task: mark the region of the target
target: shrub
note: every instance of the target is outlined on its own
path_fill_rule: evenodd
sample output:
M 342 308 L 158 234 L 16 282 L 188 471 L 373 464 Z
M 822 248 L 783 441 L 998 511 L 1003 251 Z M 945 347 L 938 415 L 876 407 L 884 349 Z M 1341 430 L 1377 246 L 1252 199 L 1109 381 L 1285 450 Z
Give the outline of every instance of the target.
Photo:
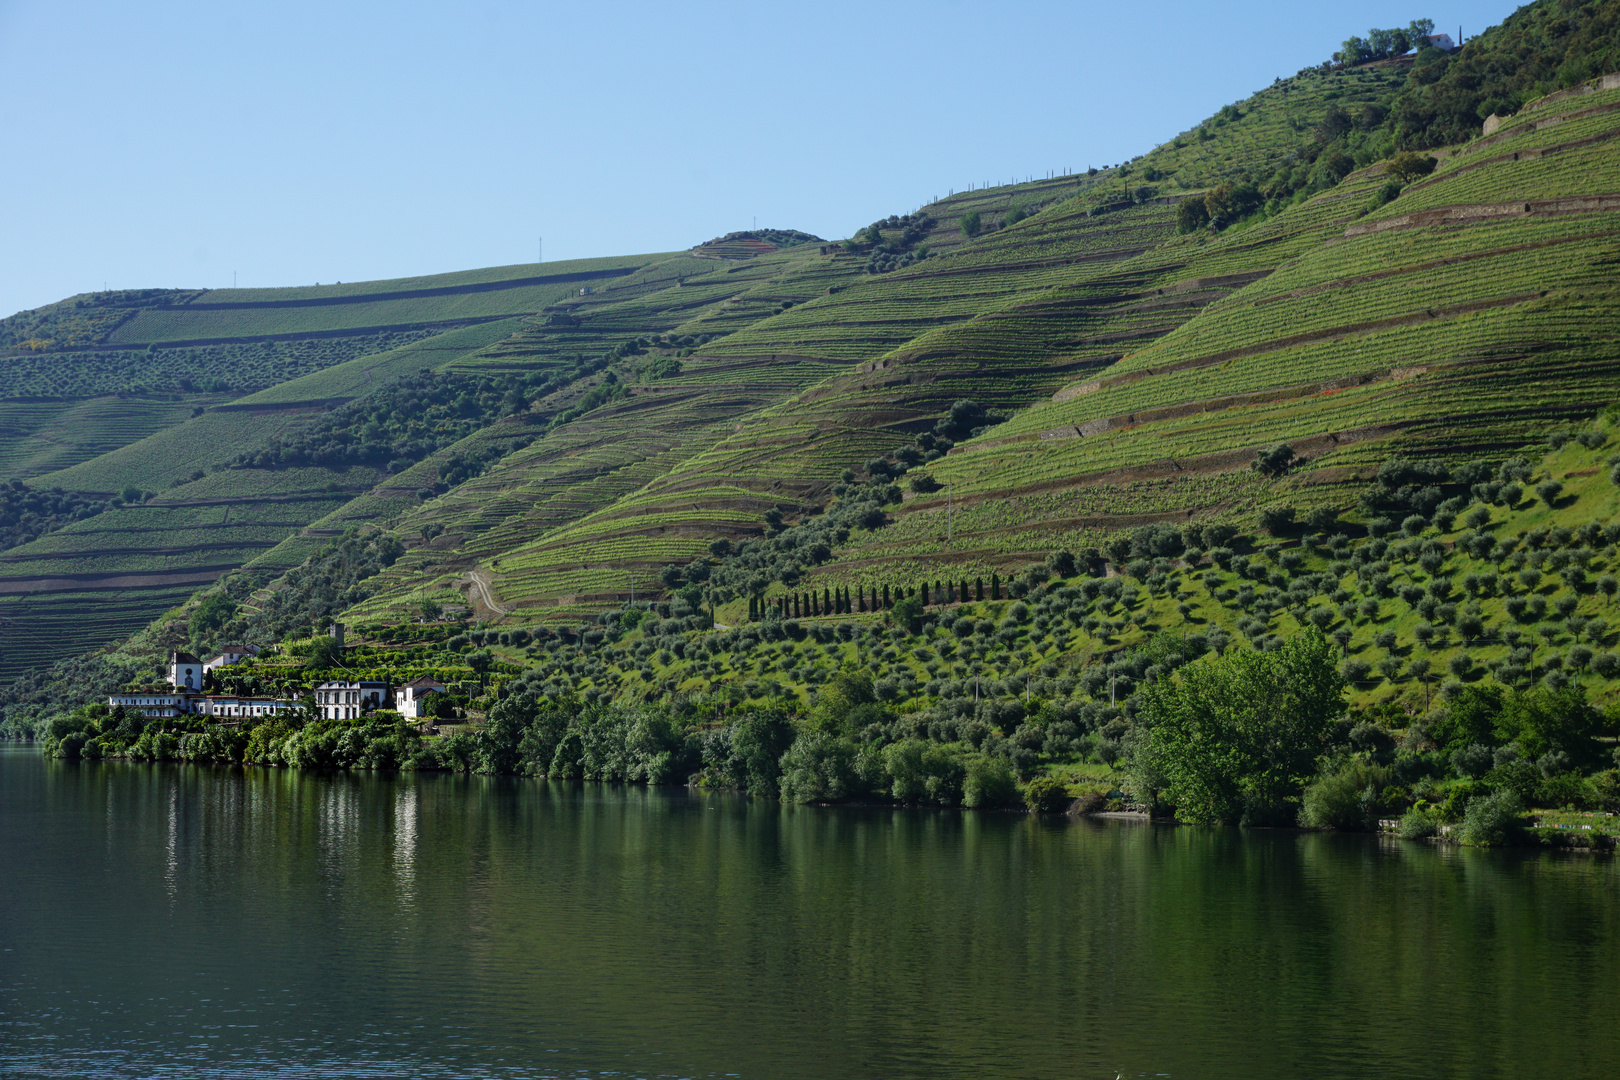
M 1431 808 L 1414 806 L 1401 817 L 1396 833 L 1401 839 L 1410 840 L 1424 839 L 1435 836 L 1438 832 L 1439 826 L 1438 816 Z
M 1010 766 L 1004 758 L 982 755 L 972 758 L 968 763 L 963 784 L 963 806 L 976 808 L 1013 805 L 1018 795 L 1016 781 Z
M 1024 796 L 1025 805 L 1034 813 L 1053 813 L 1066 809 L 1070 800 L 1066 788 L 1062 782 L 1051 776 L 1041 776 L 1030 781 L 1025 787 Z
M 1377 793 L 1389 785 L 1390 775 L 1388 770 L 1380 766 L 1356 761 L 1331 774 L 1319 778 L 1304 790 L 1300 820 L 1308 827 L 1344 830 L 1370 829 L 1376 824 Z
M 1209 211 L 1202 196 L 1189 196 L 1179 203 L 1177 209 L 1177 229 L 1179 233 L 1190 233 L 1206 226 L 1209 221 Z
M 860 786 L 855 767 L 857 748 L 849 740 L 821 732 L 814 732 L 799 736 L 781 757 L 780 793 L 782 801 L 798 803 L 843 801 L 860 793 Z
M 1467 805 L 1461 830 L 1461 838 L 1464 843 L 1480 846 L 1499 846 L 1512 840 L 1523 826 L 1523 810 L 1519 797 L 1513 791 L 1504 789 L 1488 795 L 1476 796 Z

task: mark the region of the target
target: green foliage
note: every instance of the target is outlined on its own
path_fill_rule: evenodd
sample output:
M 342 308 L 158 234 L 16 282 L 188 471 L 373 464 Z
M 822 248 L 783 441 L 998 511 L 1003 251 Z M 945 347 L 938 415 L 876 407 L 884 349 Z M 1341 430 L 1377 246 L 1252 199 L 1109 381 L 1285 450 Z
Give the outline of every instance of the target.
M 1176 677 L 1149 684 L 1139 693 L 1140 715 L 1145 731 L 1137 752 L 1145 766 L 1165 781 L 1163 796 L 1184 820 L 1265 822 L 1289 819 L 1303 786 L 1315 772 L 1317 759 L 1327 748 L 1333 722 L 1342 714 L 1344 687 L 1331 643 L 1317 631 L 1299 633 L 1272 652 L 1231 651 L 1223 657 L 1188 665 Z
M 810 732 L 798 737 L 783 755 L 781 761 L 780 792 L 783 801 L 799 803 L 842 802 L 865 793 L 865 787 L 857 768 L 859 750 L 850 740 L 822 732 Z
M 1500 742 L 1514 742 L 1526 758 L 1534 759 L 1550 753 L 1564 753 L 1575 761 L 1590 761 L 1596 754 L 1596 737 L 1605 725 L 1604 716 L 1588 703 L 1584 690 L 1575 686 L 1556 688 L 1540 686 L 1512 693 L 1507 699 L 1495 722 L 1495 735 Z
M 1394 157 L 1386 167 L 1386 173 L 1396 182 L 1403 185 L 1433 173 L 1438 163 L 1437 159 L 1432 156 L 1422 156 L 1413 151 L 1406 151 Z
M 990 808 L 1010 806 L 1016 803 L 1019 794 L 1013 769 L 1005 758 L 987 755 L 976 755 L 968 760 L 963 781 L 962 805 L 971 808 Z
M 280 469 L 314 466 L 337 469 L 363 464 L 397 472 L 501 418 L 527 409 L 530 396 L 547 394 L 590 366 L 583 363 L 572 372 L 560 377 L 508 375 L 495 378 L 426 372 L 405 377 L 355 402 L 340 407 L 292 436 L 272 438 L 263 448 L 241 454 L 231 462 L 231 468 Z
M 256 608 L 242 611 L 224 625 L 223 636 L 251 642 L 271 642 L 297 633 L 321 629 L 333 616 L 369 596 L 367 582 L 392 564 L 405 552 L 402 544 L 390 535 L 374 532 L 366 535 L 354 529 L 318 551 L 305 563 L 282 576 L 281 587 L 259 603 Z
M 1066 786 L 1054 776 L 1041 776 L 1033 779 L 1024 787 L 1024 804 L 1032 811 L 1038 813 L 1055 813 L 1066 809 L 1070 801 Z
M 1376 827 L 1379 808 L 1379 794 L 1390 784 L 1391 774 L 1387 768 L 1362 761 L 1350 761 L 1335 771 L 1319 777 L 1304 789 L 1299 820 L 1308 827 L 1341 830 L 1364 830 Z
M 898 803 L 956 806 L 962 798 L 966 769 L 959 756 L 934 743 L 918 739 L 906 739 L 884 748 L 882 755 L 883 766 L 887 776 L 890 796 Z
M 1477 796 L 1468 802 L 1459 834 L 1464 843 L 1479 846 L 1498 846 L 1511 842 L 1523 828 L 1523 808 L 1518 795 L 1512 791 L 1503 789 L 1486 795 Z
M 971 238 L 977 236 L 981 230 L 982 225 L 980 213 L 975 209 L 960 216 L 958 222 L 962 235 L 967 238 Z
M 1194 232 L 1208 225 L 1210 216 L 1205 198 L 1199 195 L 1184 197 L 1177 205 L 1177 232 L 1184 234 Z
M 1467 44 L 1460 54 L 1416 66 L 1391 110 L 1390 125 L 1401 145 L 1422 148 L 1461 143 L 1476 135 L 1484 117 L 1514 113 L 1526 102 L 1554 90 L 1620 67 L 1620 8 L 1612 0 L 1574 0 L 1570 2 L 1527 4 Z
M 67 524 L 93 517 L 110 507 L 108 501 L 85 493 L 66 491 L 59 488 L 35 491 L 20 480 L 15 479 L 0 487 L 0 551 L 28 543 Z

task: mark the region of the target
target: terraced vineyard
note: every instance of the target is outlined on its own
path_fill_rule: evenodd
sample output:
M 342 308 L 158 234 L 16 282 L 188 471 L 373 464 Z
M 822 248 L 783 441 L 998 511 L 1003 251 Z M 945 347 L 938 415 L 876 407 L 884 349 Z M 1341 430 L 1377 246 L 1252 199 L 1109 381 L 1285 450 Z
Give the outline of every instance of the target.
M 1079 550 L 1146 523 L 1227 523 L 1245 530 L 1280 507 L 1367 515 L 1356 501 L 1385 460 L 1504 459 L 1616 400 L 1620 245 L 1620 88 L 1601 81 L 1539 99 L 1515 73 L 1518 112 L 1469 142 L 1444 148 L 1410 136 L 1414 105 L 1483 70 L 1530 64 L 1521 39 L 1492 30 L 1457 58 L 1431 53 L 1348 69 L 1314 68 L 1281 80 L 1133 159 L 1105 169 L 953 194 L 831 242 L 782 230 L 732 234 L 683 252 L 282 290 L 150 291 L 79 297 L 4 321 L 13 365 L 0 397 L 0 472 L 121 505 L 0 555 L 0 598 L 8 642 L 59 629 L 73 604 L 106 613 L 67 631 L 70 650 L 105 644 L 215 582 L 248 605 L 267 603 L 279 577 L 349 530 L 390 533 L 406 549 L 358 593 L 347 618 L 377 625 L 409 619 L 427 598 L 466 607 L 491 625 L 575 627 L 638 597 L 695 587 L 732 620 L 748 617 L 741 584 L 706 585 L 712 553 L 817 517 L 841 486 L 898 483 L 878 522 L 849 529 L 791 572 L 759 571 L 755 601 L 809 588 L 864 588 L 942 573 L 1010 577 L 1055 549 Z M 403 379 L 432 376 L 515 396 L 495 414 L 363 468 L 224 467 L 318 428 L 336 445 L 395 445 L 408 415 L 382 414 L 334 432 L 328 419 Z M 1258 450 L 1287 442 L 1297 459 L 1273 478 L 1252 470 Z M 991 415 L 946 437 L 940 424 L 964 400 Z M 39 654 L 0 642 L 0 680 L 37 661 Z M 1393 163 L 1403 139 L 1434 154 L 1434 165 Z

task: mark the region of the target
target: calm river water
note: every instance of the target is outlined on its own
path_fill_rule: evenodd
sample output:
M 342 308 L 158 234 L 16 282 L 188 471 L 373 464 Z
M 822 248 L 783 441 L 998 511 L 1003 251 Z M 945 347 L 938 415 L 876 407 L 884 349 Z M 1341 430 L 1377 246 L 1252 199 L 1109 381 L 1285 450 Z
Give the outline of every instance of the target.
M 0 1077 L 1033 1077 L 1620 1077 L 1620 874 L 1613 859 L 1441 850 L 1366 837 L 1043 821 L 1015 815 L 785 807 L 710 793 L 445 776 L 385 777 L 43 761 L 32 747 L 1 747 L 0 761 Z

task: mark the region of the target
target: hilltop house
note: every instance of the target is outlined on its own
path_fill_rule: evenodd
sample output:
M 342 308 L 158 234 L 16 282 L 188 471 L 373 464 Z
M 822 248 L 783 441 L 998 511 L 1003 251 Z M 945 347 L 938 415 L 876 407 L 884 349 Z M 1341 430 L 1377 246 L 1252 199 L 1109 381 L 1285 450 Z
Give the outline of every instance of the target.
M 236 644 L 230 644 L 219 647 L 213 656 L 203 662 L 203 671 L 207 672 L 236 663 L 241 660 L 258 654 L 259 649 L 253 646 Z
M 424 719 L 431 715 L 431 706 L 427 699 L 432 694 L 437 693 L 442 694 L 446 688 L 444 684 L 426 677 L 420 677 L 396 689 L 396 709 L 402 717 L 413 719 Z
M 386 707 L 394 703 L 390 685 L 382 681 L 330 681 L 317 686 L 314 692 L 318 711 L 324 719 L 356 719 L 363 713 Z
M 1449 34 L 1443 33 L 1429 35 L 1425 40 L 1427 45 L 1448 52 L 1453 52 L 1457 48 Z

